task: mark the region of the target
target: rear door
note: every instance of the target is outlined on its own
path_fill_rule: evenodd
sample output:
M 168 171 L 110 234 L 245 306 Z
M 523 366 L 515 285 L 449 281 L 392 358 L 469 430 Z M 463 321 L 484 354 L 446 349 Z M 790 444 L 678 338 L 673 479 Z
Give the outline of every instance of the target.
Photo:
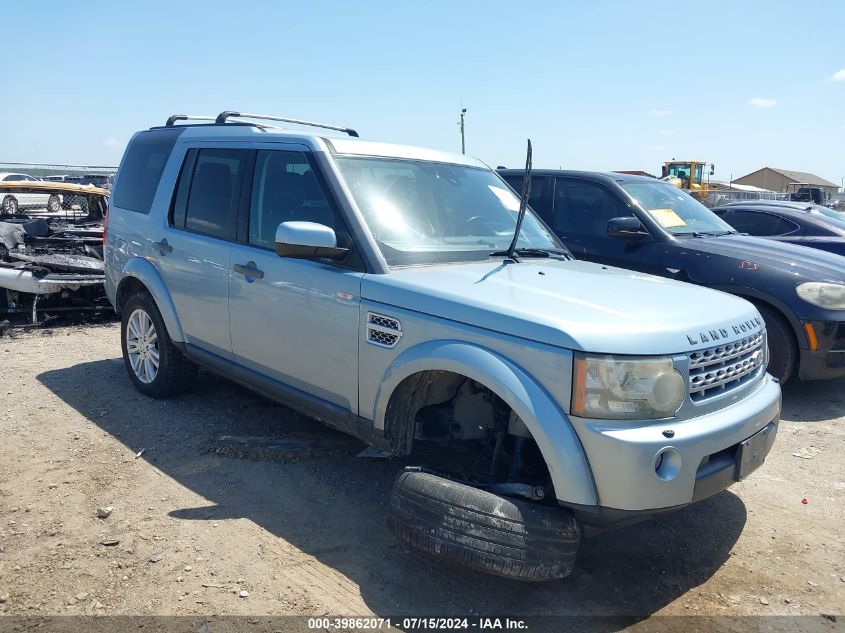
M 151 249 L 156 255 L 158 266 L 173 299 L 188 344 L 228 360 L 232 359 L 231 339 L 229 331 L 228 276 L 230 261 L 230 247 L 237 234 L 237 216 L 247 159 L 249 150 L 233 148 L 226 144 L 205 144 L 189 147 L 183 163 L 169 215 L 167 228 L 159 235 L 151 236 Z
M 607 224 L 612 218 L 636 215 L 623 199 L 603 183 L 588 179 L 573 177 L 557 177 L 553 179 L 551 227 L 577 258 L 610 265 L 657 274 L 664 274 L 660 266 L 661 254 L 658 243 L 652 238 L 624 238 L 612 237 L 607 234 Z
M 358 413 L 358 359 L 360 287 L 363 270 L 355 263 L 354 248 L 347 261 L 309 260 L 280 257 L 274 251 L 276 229 L 282 221 L 303 221 L 319 223 L 333 228 L 340 241 L 351 245 L 347 231 L 315 161 L 305 146 L 275 143 L 255 145 L 254 165 L 242 209 L 242 243 L 232 244 L 229 271 L 229 315 L 234 358 L 240 365 L 353 413 Z

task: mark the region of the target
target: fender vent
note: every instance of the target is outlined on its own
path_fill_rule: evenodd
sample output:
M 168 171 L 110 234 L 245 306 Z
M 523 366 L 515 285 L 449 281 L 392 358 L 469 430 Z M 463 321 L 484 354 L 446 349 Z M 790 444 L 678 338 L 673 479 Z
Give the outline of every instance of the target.
M 394 347 L 402 336 L 401 324 L 397 319 L 370 312 L 367 316 L 367 341 L 372 344 L 383 347 L 390 348 Z

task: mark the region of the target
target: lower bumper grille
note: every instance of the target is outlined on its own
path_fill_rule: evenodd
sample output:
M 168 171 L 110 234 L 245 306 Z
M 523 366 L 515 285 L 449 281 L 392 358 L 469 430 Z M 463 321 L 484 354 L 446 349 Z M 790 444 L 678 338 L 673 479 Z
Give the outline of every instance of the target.
M 763 333 L 758 333 L 737 341 L 689 353 L 689 393 L 692 401 L 699 402 L 739 387 L 755 379 L 764 371 L 765 345 L 765 337 Z

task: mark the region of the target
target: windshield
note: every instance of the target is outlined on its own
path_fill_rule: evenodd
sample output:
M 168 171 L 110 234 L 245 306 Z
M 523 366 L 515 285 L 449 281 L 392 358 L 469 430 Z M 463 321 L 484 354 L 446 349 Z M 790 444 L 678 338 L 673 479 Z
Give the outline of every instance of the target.
M 495 252 L 507 249 L 513 237 L 519 206 L 519 199 L 501 179 L 489 170 L 458 165 L 398 159 L 340 157 L 336 161 L 388 265 L 392 266 L 487 259 Z M 529 208 L 524 219 L 517 245 L 518 249 L 539 249 L 563 253 L 568 253 L 559 241 L 550 233 Z
M 622 187 L 652 219 L 668 232 L 676 235 L 689 234 L 714 234 L 735 233 L 734 229 L 706 207 L 676 187 L 666 183 L 656 182 L 636 182 L 620 183 Z
M 826 221 L 841 229 L 845 229 L 845 213 L 839 212 L 829 208 L 819 205 L 811 205 L 813 210 L 827 217 L 825 221 Z

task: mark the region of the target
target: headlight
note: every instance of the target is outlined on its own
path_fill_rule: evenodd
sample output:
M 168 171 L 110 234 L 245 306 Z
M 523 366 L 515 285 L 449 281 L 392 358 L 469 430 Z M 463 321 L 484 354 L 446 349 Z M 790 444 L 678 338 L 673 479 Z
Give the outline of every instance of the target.
M 573 414 L 582 417 L 605 419 L 657 419 L 673 416 L 684 401 L 686 390 L 684 378 L 674 367 L 670 357 L 655 357 L 643 358 L 585 354 L 577 353 L 575 359 L 575 372 L 571 409 Z
M 796 286 L 796 292 L 799 297 L 808 302 L 819 307 L 836 310 L 841 309 L 845 309 L 845 285 L 832 283 L 816 282 L 808 282 Z

